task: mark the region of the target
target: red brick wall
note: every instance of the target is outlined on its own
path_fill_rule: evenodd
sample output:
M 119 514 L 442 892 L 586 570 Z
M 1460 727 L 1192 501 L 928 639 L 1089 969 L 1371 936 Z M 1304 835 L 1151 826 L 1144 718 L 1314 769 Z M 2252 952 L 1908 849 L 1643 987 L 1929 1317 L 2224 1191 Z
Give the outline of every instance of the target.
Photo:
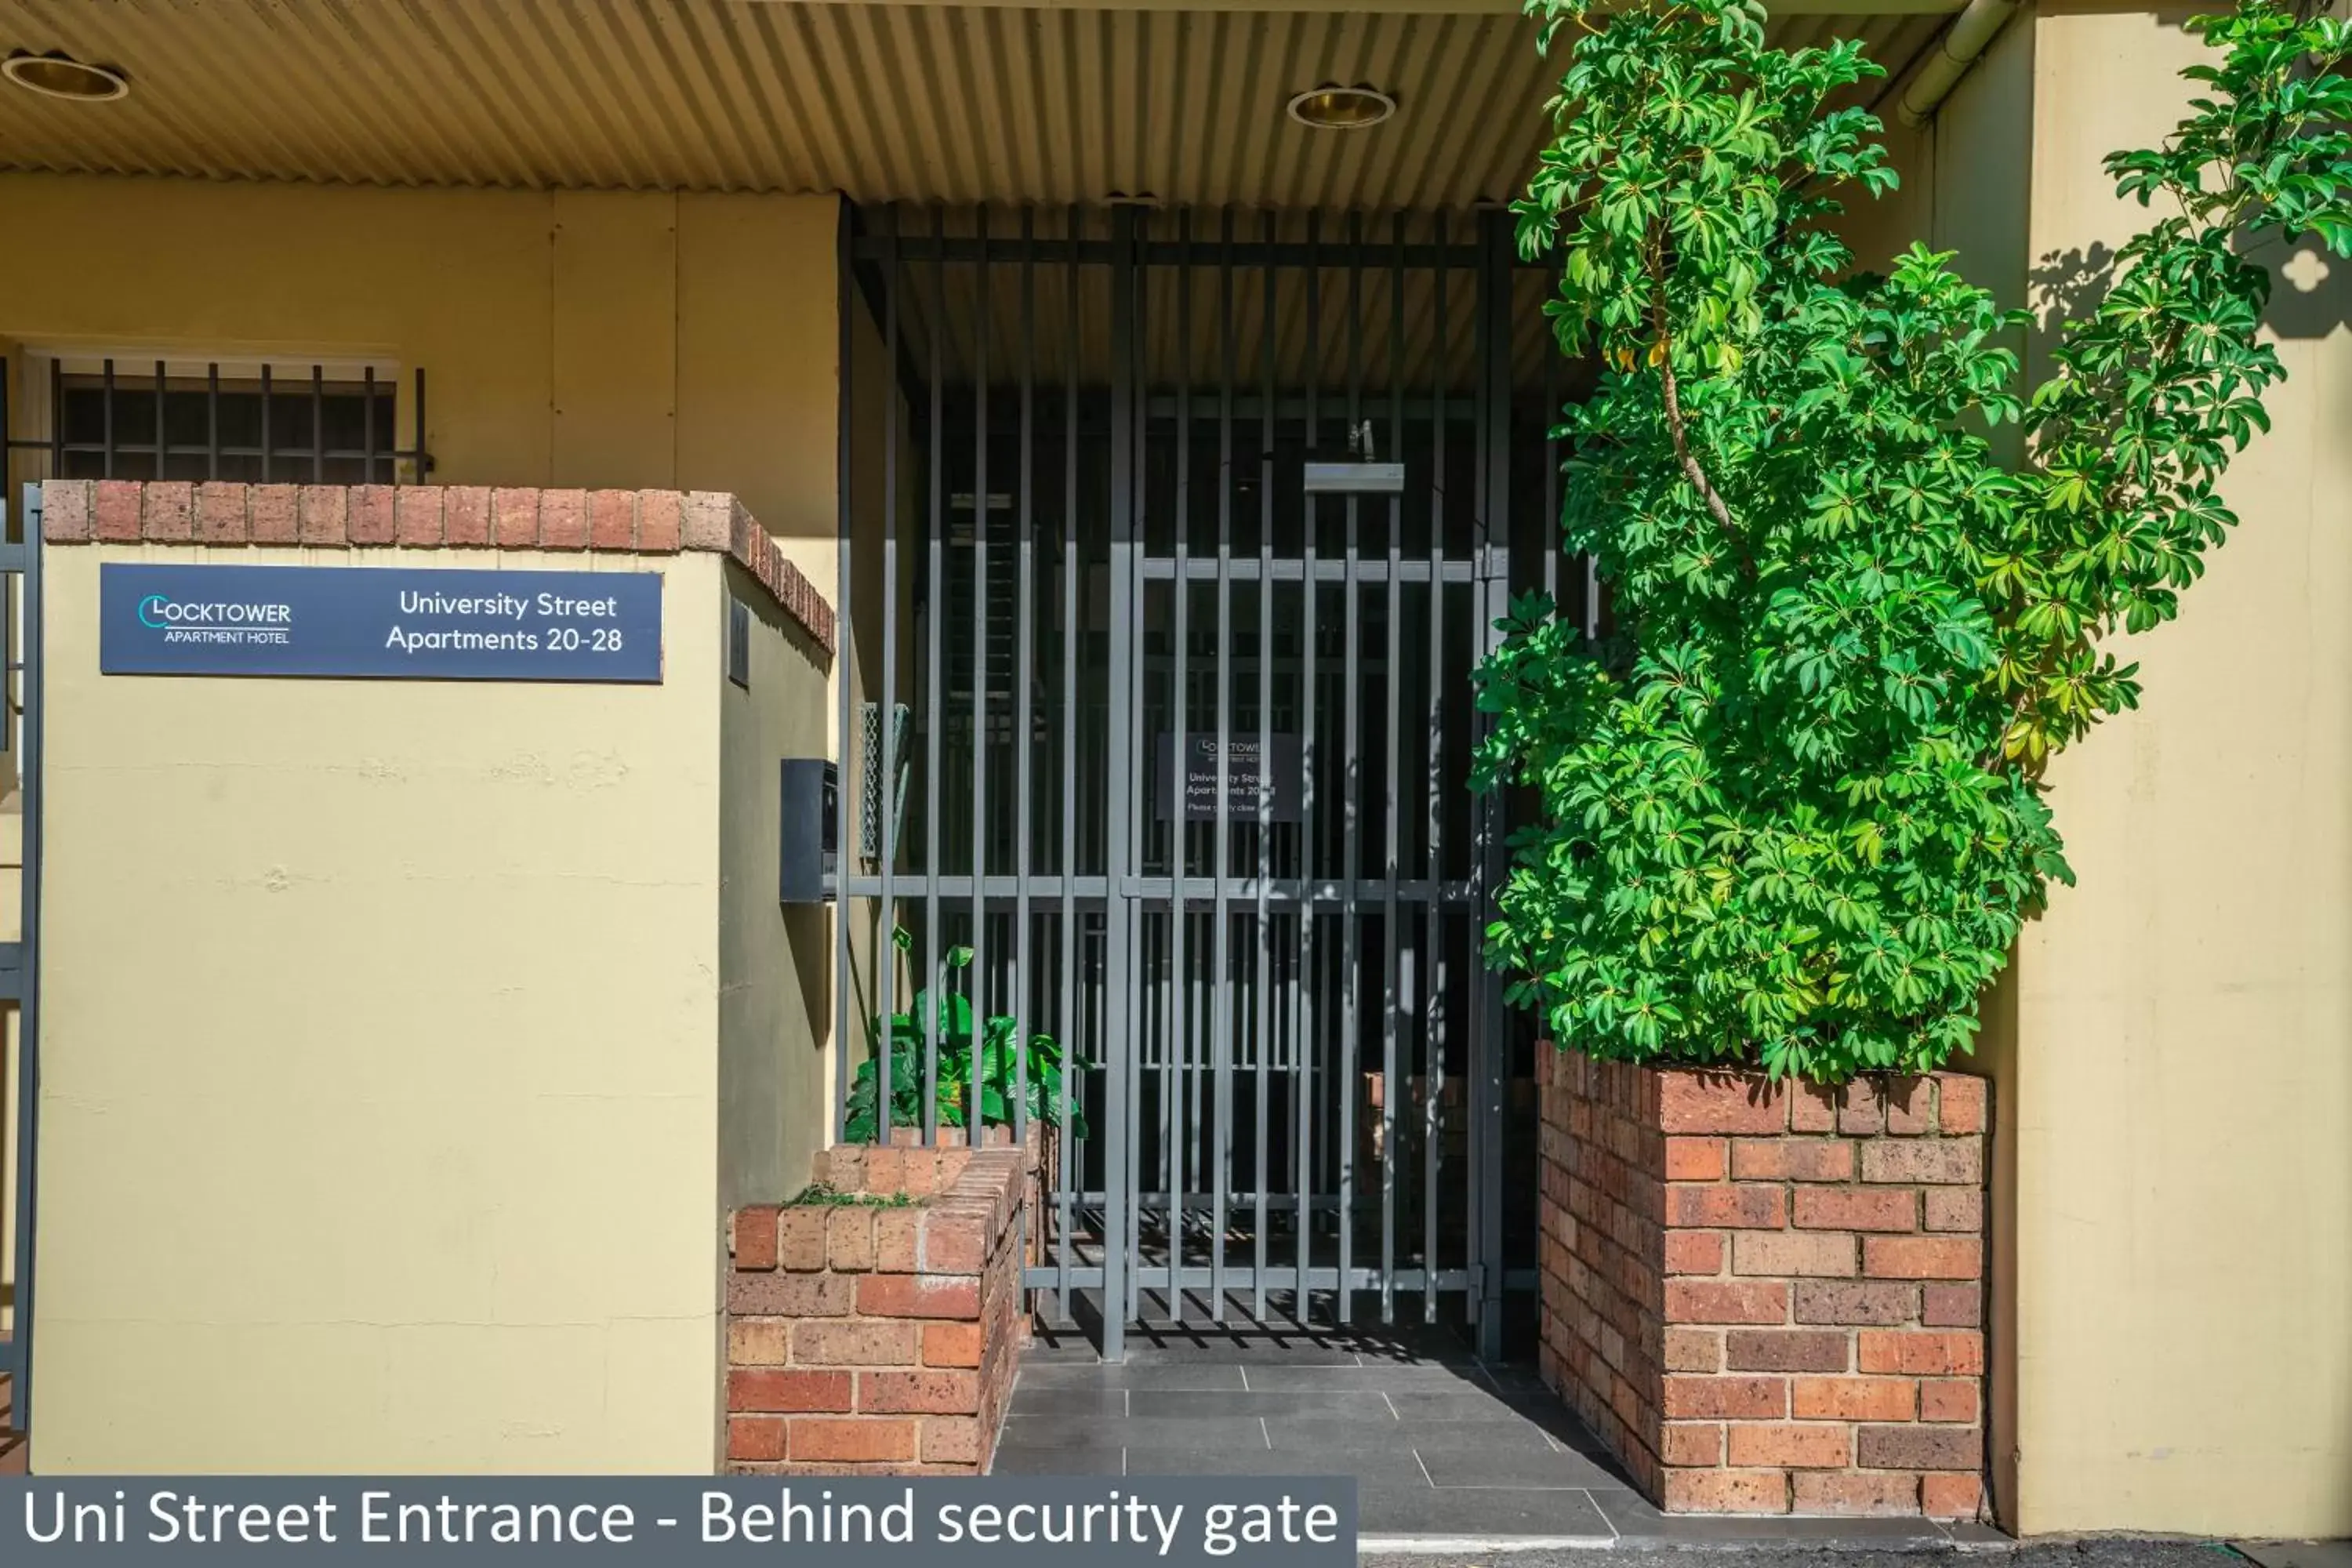
M 982 1474 L 987 1470 L 1027 1329 L 1021 1274 L 1034 1150 L 838 1147 L 819 1156 L 817 1176 L 840 1191 L 916 1196 L 908 1206 L 812 1205 L 742 1208 L 730 1218 L 726 1342 L 727 1468 L 733 1473 Z
M 720 492 L 374 485 L 349 486 L 115 480 L 52 480 L 44 484 L 43 538 L 49 544 L 165 542 L 218 547 L 303 546 L 333 550 L 376 547 L 563 551 L 661 554 L 697 550 L 729 554 L 745 568 L 826 653 L 834 650 L 835 610 L 737 499 Z
M 1988 1088 L 1983 1079 L 1953 1073 L 1864 1080 L 1840 1091 L 1771 1084 L 1759 1074 L 1645 1068 L 1545 1049 L 1538 1053 L 1541 1082 L 1542 1374 L 1669 1511 L 1977 1514 L 1983 1458 L 1983 1277 Z

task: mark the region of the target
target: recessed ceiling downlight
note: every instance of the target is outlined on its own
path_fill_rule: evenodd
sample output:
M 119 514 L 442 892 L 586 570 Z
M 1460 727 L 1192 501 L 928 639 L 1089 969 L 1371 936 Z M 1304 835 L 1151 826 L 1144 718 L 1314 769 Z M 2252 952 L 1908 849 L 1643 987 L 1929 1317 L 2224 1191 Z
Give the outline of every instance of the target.
M 1396 112 L 1396 100 L 1385 92 L 1368 85 L 1342 86 L 1328 84 L 1297 94 L 1288 100 L 1287 110 L 1290 119 L 1314 129 L 1344 130 L 1362 129 L 1385 121 Z
M 47 97 L 84 102 L 110 101 L 125 97 L 131 87 L 125 75 L 115 68 L 81 62 L 61 53 L 40 55 L 18 52 L 0 62 L 0 73 L 17 85 Z

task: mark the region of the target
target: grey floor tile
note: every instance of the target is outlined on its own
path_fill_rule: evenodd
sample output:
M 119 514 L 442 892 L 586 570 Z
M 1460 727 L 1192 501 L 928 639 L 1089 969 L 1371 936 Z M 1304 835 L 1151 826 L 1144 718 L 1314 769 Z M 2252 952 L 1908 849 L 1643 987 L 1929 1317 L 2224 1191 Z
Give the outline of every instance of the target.
M 1276 1453 L 1338 1456 L 1421 1451 L 1457 1454 L 1472 1458 L 1486 1454 L 1509 1452 L 1545 1456 L 1554 1451 L 1540 1430 L 1529 1425 L 1423 1424 L 1307 1417 L 1288 1420 L 1268 1417 L 1265 1424 Z
M 1360 1536 L 1427 1535 L 1469 1538 L 1511 1535 L 1532 1535 L 1606 1542 L 1613 1535 L 1607 1521 L 1590 1497 L 1581 1491 L 1503 1489 L 1472 1491 L 1371 1486 L 1359 1492 L 1359 1531 Z
M 1035 1386 L 1030 1382 L 1024 1373 L 1013 1394 L 1008 1414 L 1018 1416 L 1093 1415 L 1120 1417 L 1127 1415 L 1130 1391 L 1121 1388 Z
M 993 1457 L 991 1473 L 997 1475 L 1045 1476 L 1118 1476 L 1123 1474 L 1121 1449 L 1087 1447 L 1037 1447 L 1001 1443 Z
M 1268 1416 L 1265 1423 L 1276 1452 L 1313 1457 L 1382 1453 L 1410 1453 L 1410 1434 L 1391 1418 L 1376 1421 L 1307 1417 L 1299 1418 Z
M 1008 1414 L 1000 1431 L 999 1444 L 1001 1447 L 1047 1448 L 1118 1447 L 1124 1446 L 1115 1439 L 1107 1443 L 1102 1440 L 1099 1420 L 1055 1416 L 1024 1416 L 1016 1412 Z
M 1616 1487 L 1596 1487 L 1589 1489 L 1596 1503 L 1611 1521 L 1613 1528 L 1622 1534 L 1636 1533 L 1648 1528 L 1664 1517 L 1649 1500 L 1629 1485 L 1622 1484 Z
M 1006 1417 L 1005 1437 L 1030 1446 L 1097 1446 L 1108 1448 L 1133 1447 L 1192 1447 L 1230 1446 L 1265 1449 L 1267 1440 L 1265 1426 L 1258 1419 L 1234 1416 L 1178 1417 L 1154 1419 L 1094 1415 L 1030 1415 L 1015 1413 Z
M 1352 1347 L 1300 1337 L 1281 1336 L 1241 1342 L 1214 1338 L 1180 1338 L 1141 1339 L 1131 1334 L 1126 1346 L 1129 1364 L 1150 1364 L 1171 1362 L 1214 1363 L 1255 1368 L 1263 1365 L 1359 1365 L 1359 1354 Z
M 1355 1419 L 1391 1422 L 1396 1419 L 1384 1394 L 1375 1390 L 1217 1391 L 1138 1390 L 1131 1394 L 1128 1414 L 1134 1418 L 1166 1417 L 1197 1418 L 1213 1416 Z
M 1156 1445 L 1128 1449 L 1128 1473 L 1131 1476 L 1261 1476 L 1273 1473 L 1268 1468 L 1269 1454 L 1262 1447 L 1254 1449 L 1237 1446 L 1199 1447 Z
M 1082 1363 L 1072 1361 L 1038 1363 L 1024 1361 L 1017 1386 L 1046 1388 L 1146 1389 L 1195 1390 L 1241 1389 L 1246 1386 L 1244 1370 L 1240 1364 L 1203 1361 L 1181 1361 L 1106 1365 L 1097 1361 Z
M 1570 1423 L 1575 1418 L 1564 1405 L 1548 1394 L 1500 1393 L 1489 1387 L 1466 1385 L 1449 1390 L 1407 1389 L 1390 1393 L 1400 1418 L 1435 1421 L 1539 1419 L 1555 1415 Z
M 1566 1407 L 1549 1395 L 1523 1399 L 1466 1394 L 1431 1394 L 1402 1393 L 1388 1396 L 1403 1424 L 1419 1426 L 1458 1426 L 1477 1431 L 1505 1426 L 1522 1426 L 1547 1435 L 1551 1445 L 1598 1458 L 1606 1458 L 1602 1447 Z
M 1127 1450 L 1129 1475 L 1160 1475 L 1355 1476 L 1361 1484 L 1427 1486 L 1425 1476 L 1411 1451 L 1322 1457 L 1230 1447 L 1171 1446 L 1135 1447 Z
M 1912 1546 L 1949 1545 L 1949 1538 L 1932 1522 L 1919 1519 L 1891 1519 L 1769 1516 L 1664 1515 L 1634 1490 L 1594 1489 L 1591 1495 L 1627 1545 L 1731 1546 L 1742 1544 Z
M 1375 1390 L 1401 1394 L 1407 1392 L 1441 1393 L 1465 1392 L 1487 1387 L 1475 1368 L 1381 1363 L 1340 1366 L 1297 1365 L 1246 1366 L 1241 1369 L 1253 1391 Z
M 1441 1489 L 1522 1488 L 1582 1489 L 1616 1486 L 1616 1479 L 1588 1458 L 1567 1452 L 1482 1445 L 1475 1447 L 1423 1447 L 1417 1444 L 1414 1448 L 1433 1485 Z
M 1398 1424 L 1404 1439 L 1425 1458 L 1441 1454 L 1470 1463 L 1487 1457 L 1512 1454 L 1540 1456 L 1560 1454 L 1560 1450 L 1547 1439 L 1541 1429 L 1530 1423 L 1425 1423 L 1408 1421 Z
M 1942 1529 L 1954 1543 L 1964 1548 L 2006 1548 L 2016 1544 L 2016 1539 L 1992 1525 L 1968 1521 L 1944 1522 Z M 2352 1546 L 2344 1546 L 2342 1558 L 2331 1568 L 2352 1568 Z M 2323 1568 L 2322 1563 L 2298 1564 L 2283 1563 L 2276 1564 L 2265 1563 L 2265 1568 Z M 2231 1543 L 2242 1552 L 2252 1557 L 2253 1552 L 2242 1543 Z

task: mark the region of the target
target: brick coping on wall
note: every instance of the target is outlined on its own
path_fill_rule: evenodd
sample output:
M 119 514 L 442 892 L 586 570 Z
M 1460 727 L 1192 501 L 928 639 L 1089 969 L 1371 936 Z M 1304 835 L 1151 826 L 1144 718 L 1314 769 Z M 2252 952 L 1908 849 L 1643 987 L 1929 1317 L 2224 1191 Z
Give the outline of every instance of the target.
M 1668 1511 L 1979 1515 L 1984 1456 L 1985 1141 L 1990 1123 L 1989 1084 L 1969 1074 L 1875 1075 L 1836 1090 L 1768 1079 L 1761 1073 L 1662 1068 L 1605 1061 L 1542 1046 L 1537 1054 L 1541 1097 L 1541 1373 Z
M 44 483 L 43 539 L 50 544 L 133 543 L 344 548 L 385 547 L 667 554 L 693 550 L 725 554 L 742 565 L 827 655 L 835 647 L 835 611 L 734 495 L 712 491 L 369 485 L 349 486 L 134 480 L 53 480 Z
M 888 1148 L 843 1145 L 817 1156 L 816 1177 L 839 1192 L 913 1198 L 899 1206 L 810 1204 L 746 1206 L 730 1216 L 726 1306 L 726 1469 L 736 1474 L 984 1474 L 990 1463 L 1027 1331 L 1022 1277 L 1034 1148 Z

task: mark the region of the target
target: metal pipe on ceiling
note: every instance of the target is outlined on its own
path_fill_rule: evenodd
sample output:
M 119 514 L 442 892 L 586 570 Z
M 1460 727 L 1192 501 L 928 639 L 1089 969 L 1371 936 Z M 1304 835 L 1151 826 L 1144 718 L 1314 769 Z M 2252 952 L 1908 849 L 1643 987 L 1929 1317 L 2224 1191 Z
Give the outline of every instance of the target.
M 2020 0 L 1972 0 L 1944 32 L 1932 51 L 1905 88 L 1897 103 L 1898 117 L 1905 125 L 1916 128 L 1925 124 L 2020 7 Z

